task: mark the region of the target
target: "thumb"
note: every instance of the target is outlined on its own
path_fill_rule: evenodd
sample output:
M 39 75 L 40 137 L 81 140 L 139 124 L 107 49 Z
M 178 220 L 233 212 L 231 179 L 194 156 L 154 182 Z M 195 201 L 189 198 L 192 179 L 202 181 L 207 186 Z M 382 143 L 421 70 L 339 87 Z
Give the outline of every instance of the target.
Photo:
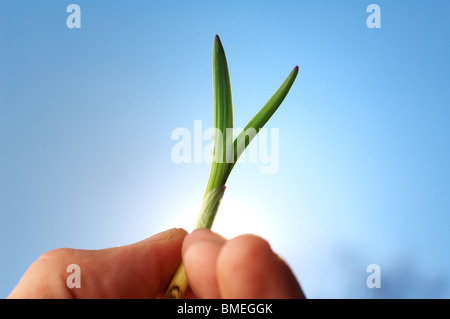
M 187 233 L 182 229 L 171 229 L 134 244 L 101 250 L 82 250 L 63 248 L 50 251 L 44 254 L 31 265 L 8 298 L 154 298 L 166 288 L 181 259 L 181 248 L 183 240 Z M 71 274 L 67 267 L 73 264 L 78 266 L 75 271 L 79 271 L 79 288 L 69 288 L 67 284 L 68 278 Z

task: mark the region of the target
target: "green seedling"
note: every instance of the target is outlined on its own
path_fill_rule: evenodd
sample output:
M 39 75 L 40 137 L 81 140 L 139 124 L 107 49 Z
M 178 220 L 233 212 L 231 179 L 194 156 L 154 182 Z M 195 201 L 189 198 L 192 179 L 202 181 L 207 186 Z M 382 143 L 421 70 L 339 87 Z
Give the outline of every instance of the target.
M 217 34 L 214 41 L 212 58 L 213 84 L 213 156 L 209 178 L 195 228 L 211 228 L 225 190 L 225 184 L 236 162 L 249 144 L 278 108 L 288 93 L 298 74 L 298 66 L 296 66 L 277 90 L 267 102 L 251 120 L 234 141 L 232 136 L 233 126 L 233 109 L 231 87 L 226 56 L 221 42 Z M 187 280 L 183 264 L 181 263 L 173 277 L 166 294 L 166 298 L 171 299 L 182 298 L 188 286 Z

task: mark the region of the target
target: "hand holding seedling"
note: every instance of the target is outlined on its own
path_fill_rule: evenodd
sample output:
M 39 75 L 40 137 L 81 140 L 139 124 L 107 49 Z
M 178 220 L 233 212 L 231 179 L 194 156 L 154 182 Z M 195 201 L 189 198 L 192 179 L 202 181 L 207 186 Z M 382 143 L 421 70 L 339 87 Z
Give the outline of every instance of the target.
M 183 229 L 171 229 L 134 244 L 101 250 L 58 249 L 46 253 L 30 266 L 8 298 L 94 298 L 98 299 L 115 298 L 156 298 L 164 296 L 165 289 L 182 256 L 190 282 L 190 289 L 184 295 L 189 298 L 303 298 L 303 293 L 293 274 L 288 267 L 271 249 L 265 240 L 256 236 L 246 235 L 227 240 L 207 229 L 198 230 L 188 235 Z M 68 288 L 67 279 L 70 274 L 66 270 L 68 265 L 73 263 L 79 264 L 81 273 L 80 288 Z
M 287 95 L 298 73 L 297 66 L 268 101 L 247 125 L 241 134 L 233 141 L 233 112 L 230 82 L 225 54 L 220 39 L 216 36 L 213 49 L 213 123 L 215 129 L 213 139 L 213 157 L 209 179 L 194 232 L 187 236 L 184 230 L 176 229 L 170 230 L 135 244 L 97 251 L 60 249 L 48 252 L 31 265 L 9 297 L 14 298 L 151 298 L 164 296 L 164 291 L 167 286 L 165 298 L 197 297 L 202 298 L 300 298 L 304 296 L 298 283 L 290 269 L 271 249 L 267 242 L 260 237 L 249 235 L 239 236 L 228 241 L 210 230 L 225 190 L 225 184 L 237 160 L 251 141 L 274 113 Z M 67 265 L 78 263 L 83 278 L 79 289 L 68 287 L 67 280 Z M 191 289 L 188 291 L 188 277 Z

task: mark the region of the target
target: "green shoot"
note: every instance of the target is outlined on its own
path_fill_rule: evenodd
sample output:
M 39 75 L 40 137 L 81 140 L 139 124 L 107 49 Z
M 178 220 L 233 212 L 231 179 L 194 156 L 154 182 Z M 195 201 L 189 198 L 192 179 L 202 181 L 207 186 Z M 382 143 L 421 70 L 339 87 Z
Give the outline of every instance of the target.
M 250 121 L 244 129 L 233 142 L 233 109 L 231 87 L 226 56 L 221 42 L 217 34 L 214 41 L 212 58 L 213 62 L 213 125 L 214 129 L 213 138 L 213 156 L 209 178 L 195 228 L 211 228 L 225 190 L 225 184 L 236 162 L 252 140 L 275 112 L 284 100 L 295 80 L 298 73 L 298 66 L 295 67 L 286 79 L 262 108 Z M 188 286 L 184 266 L 181 262 L 170 284 L 166 294 L 166 298 L 182 298 Z

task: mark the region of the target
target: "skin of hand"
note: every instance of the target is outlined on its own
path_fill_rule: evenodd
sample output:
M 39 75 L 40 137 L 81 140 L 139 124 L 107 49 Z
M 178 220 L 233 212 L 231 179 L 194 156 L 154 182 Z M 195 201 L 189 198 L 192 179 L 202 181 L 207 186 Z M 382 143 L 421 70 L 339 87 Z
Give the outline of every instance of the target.
M 169 283 L 182 258 L 190 286 L 184 298 L 233 298 L 237 299 L 260 298 L 305 298 L 302 290 L 292 271 L 282 259 L 274 253 L 268 243 L 260 237 L 253 235 L 242 235 L 229 240 L 207 229 L 198 229 L 188 235 L 185 230 L 174 228 L 155 235 L 137 243 L 129 245 L 99 250 L 84 250 L 64 248 L 52 250 L 44 254 L 30 266 L 8 298 L 59 299 L 71 298 L 88 299 L 127 298 L 162 298 Z M 71 274 L 67 270 L 67 265 L 75 264 L 80 267 L 80 288 L 68 288 L 66 281 Z

